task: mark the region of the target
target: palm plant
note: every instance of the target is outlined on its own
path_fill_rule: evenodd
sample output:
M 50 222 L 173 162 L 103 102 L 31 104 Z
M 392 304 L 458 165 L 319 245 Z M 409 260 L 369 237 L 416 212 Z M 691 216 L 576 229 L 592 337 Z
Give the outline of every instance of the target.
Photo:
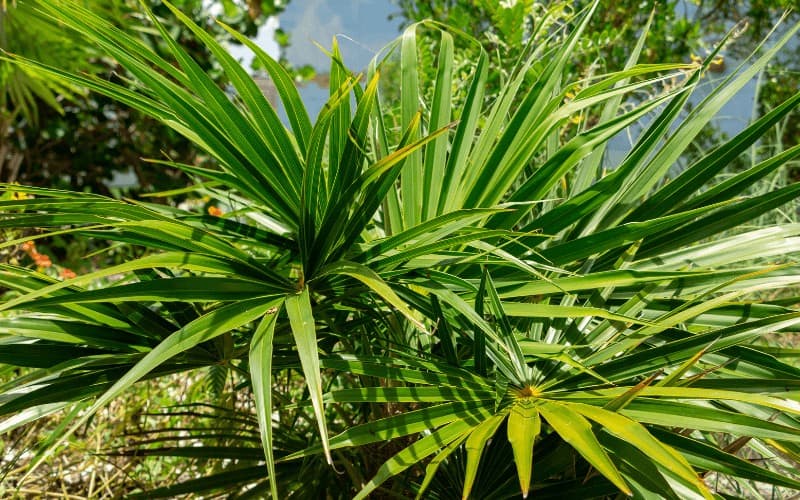
M 786 357 L 793 353 L 757 344 L 766 335 L 789 335 L 800 321 L 790 290 L 796 284 L 800 226 L 748 227 L 747 222 L 798 197 L 797 184 L 746 198 L 740 193 L 800 154 L 798 145 L 717 183 L 716 175 L 796 107 L 800 92 L 665 183 L 676 161 L 725 102 L 763 68 L 800 27 L 762 50 L 689 112 L 683 112 L 713 53 L 703 65 L 636 65 L 648 29 L 633 49 L 627 68 L 587 81 L 563 84 L 560 77 L 597 2 L 576 20 L 573 31 L 544 34 L 550 43 L 530 45 L 500 95 L 484 96 L 489 55 L 480 50 L 461 109 L 451 109 L 455 42 L 474 43 L 459 31 L 432 23 L 413 25 L 398 40 L 400 101 L 396 107 L 380 98 L 382 61 L 372 64 L 365 80 L 347 70 L 333 41 L 329 101 L 312 124 L 288 73 L 250 41 L 232 33 L 251 48 L 278 88 L 288 125 L 284 125 L 252 80 L 212 37 L 173 9 L 219 61 L 235 91 L 221 91 L 156 21 L 176 60 L 167 60 L 75 3 L 41 8 L 114 58 L 136 78 L 136 90 L 15 56 L 15 64 L 108 95 L 171 126 L 217 159 L 217 170 L 159 160 L 198 179 L 197 189 L 215 200 L 214 215 L 84 193 L 4 185 L 13 194 L 0 203 L 1 226 L 41 228 L 41 233 L 1 244 L 5 247 L 64 233 L 134 245 L 148 250 L 141 258 L 62 281 L 12 264 L 0 267 L 0 284 L 11 290 L 0 307 L 0 361 L 32 369 L 0 389 L 0 430 L 7 431 L 63 409 L 72 422 L 35 457 L 34 467 L 105 405 L 139 381 L 213 365 L 246 375 L 257 418 L 240 424 L 258 427 L 260 450 L 244 437 L 225 447 L 156 448 L 147 452 L 232 459 L 231 471 L 146 493 L 149 497 L 198 490 L 238 489 L 242 495 L 366 496 L 380 488 L 387 495 L 437 498 L 528 495 L 703 497 L 714 496 L 703 476 L 710 474 L 800 489 L 800 479 L 772 470 L 800 457 L 799 371 Z M 416 32 L 424 28 L 441 33 L 432 100 L 420 100 Z M 605 147 L 611 138 L 648 118 L 649 124 L 618 166 L 606 164 Z M 622 113 L 622 100 L 666 80 L 678 84 Z M 564 137 L 564 123 L 591 112 L 600 119 Z M 307 474 L 323 457 L 331 467 Z M 754 456 L 773 461 L 772 468 L 747 459 Z

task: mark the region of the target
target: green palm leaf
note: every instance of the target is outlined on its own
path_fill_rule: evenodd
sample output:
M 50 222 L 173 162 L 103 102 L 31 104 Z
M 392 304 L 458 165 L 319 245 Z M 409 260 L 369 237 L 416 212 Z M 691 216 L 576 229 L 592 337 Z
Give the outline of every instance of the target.
M 109 241 L 135 249 L 138 257 L 67 279 L 10 264 L 0 265 L 0 286 L 9 290 L 0 303 L 0 362 L 28 370 L 0 388 L 0 430 L 6 433 L 57 411 L 88 405 L 87 411 L 34 459 L 38 464 L 94 413 L 139 381 L 208 366 L 234 374 L 254 409 L 237 408 L 250 430 L 233 445 L 170 446 L 162 436 L 142 445 L 148 454 L 238 461 L 227 471 L 142 493 L 154 497 L 204 491 L 317 497 L 332 492 L 362 498 L 383 488 L 396 494 L 441 497 L 445 479 L 466 498 L 484 491 L 482 481 L 497 481 L 496 494 L 610 496 L 618 493 L 669 498 L 713 496 L 699 474 L 708 471 L 797 489 L 799 480 L 733 454 L 717 437 L 732 436 L 754 456 L 766 457 L 777 448 L 787 462 L 800 456 L 797 351 L 764 345 L 764 337 L 794 334 L 800 321 L 796 303 L 800 224 L 751 227 L 751 223 L 800 196 L 796 183 L 758 192 L 752 187 L 797 158 L 796 145 L 721 179 L 731 161 L 751 148 L 800 104 L 798 93 L 676 174 L 673 169 L 714 115 L 794 37 L 800 26 L 792 27 L 714 89 L 693 110 L 685 111 L 718 47 L 702 65 L 636 63 L 647 41 L 645 28 L 624 69 L 575 82 L 565 81 L 598 0 L 576 16 L 559 18 L 575 27 L 569 34 L 542 21 L 504 83 L 479 40 L 432 21 L 409 26 L 396 44 L 398 60 L 375 58 L 364 81 L 345 66 L 337 40 L 331 48 L 329 100 L 313 124 L 289 73 L 246 37 L 228 30 L 254 53 L 278 89 L 286 125 L 244 69 L 222 46 L 172 4 L 166 6 L 218 62 L 231 83 L 230 92 L 219 87 L 149 10 L 143 10 L 170 55 L 163 57 L 79 4 L 42 4 L 41 11 L 118 61 L 129 77 L 124 85 L 8 55 L 19 68 L 103 94 L 168 125 L 202 147 L 210 164 L 185 166 L 161 158 L 154 163 L 179 168 L 199 181 L 196 186 L 168 194 L 207 196 L 229 209 L 221 218 L 182 208 L 51 189 L 0 185 L 0 228 L 12 235 L 0 248 L 18 253 L 53 236 Z M 634 144 L 618 165 L 608 164 L 607 145 L 620 132 L 634 135 Z M 633 96 L 675 78 L 674 88 L 638 103 Z M 329 464 L 346 470 L 332 483 Z M 573 127 L 575 115 L 597 119 Z M 226 433 L 196 433 L 222 441 Z

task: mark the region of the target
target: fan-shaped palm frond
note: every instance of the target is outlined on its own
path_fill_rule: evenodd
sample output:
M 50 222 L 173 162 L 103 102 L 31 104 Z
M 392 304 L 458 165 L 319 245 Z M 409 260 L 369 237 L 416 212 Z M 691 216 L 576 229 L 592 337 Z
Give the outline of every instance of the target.
M 666 182 L 672 168 L 710 119 L 797 33 L 797 26 L 766 47 L 686 113 L 687 105 L 714 53 L 701 65 L 636 65 L 647 29 L 624 70 L 564 86 L 560 78 L 597 1 L 568 32 L 539 33 L 499 96 L 484 96 L 489 56 L 482 52 L 464 83 L 468 88 L 462 109 L 451 109 L 454 79 L 449 70 L 458 43 L 473 43 L 458 31 L 429 22 L 409 27 L 398 42 L 400 95 L 396 108 L 381 96 L 382 62 L 375 61 L 365 79 L 348 71 L 333 43 L 329 101 L 312 123 L 287 72 L 245 38 L 281 95 L 287 126 L 237 61 L 175 8 L 174 12 L 216 56 L 234 91 L 220 89 L 156 22 L 175 59 L 169 62 L 96 15 L 75 5 L 41 8 L 121 63 L 139 82 L 136 90 L 18 57 L 16 65 L 107 95 L 164 122 L 195 142 L 219 163 L 217 169 L 171 164 L 206 182 L 198 187 L 226 208 L 212 215 L 88 194 L 5 185 L 19 195 L 0 203 L 0 226 L 42 228 L 40 235 L 2 243 L 7 247 L 58 233 L 111 240 L 148 249 L 139 259 L 62 281 L 9 264 L 0 268 L 0 283 L 16 293 L 0 305 L 0 356 L 5 362 L 36 368 L 0 395 L 5 431 L 83 400 L 93 402 L 71 429 L 140 380 L 221 362 L 212 339 L 228 336 L 227 363 L 249 375 L 265 464 L 166 488 L 158 494 L 254 483 L 277 497 L 281 490 L 357 490 L 361 499 L 403 472 L 414 473 L 391 484 L 395 495 L 449 496 L 437 469 L 457 484 L 464 498 L 486 491 L 483 482 L 499 481 L 494 498 L 514 492 L 590 496 L 625 494 L 681 498 L 713 496 L 702 475 L 709 472 L 796 489 L 800 483 L 745 459 L 716 441 L 719 434 L 745 437 L 751 450 L 765 458 L 771 448 L 797 458 L 800 435 L 796 397 L 798 369 L 755 341 L 795 331 L 800 315 L 790 299 L 771 300 L 774 290 L 792 290 L 799 278 L 792 260 L 800 248 L 800 225 L 749 229 L 747 222 L 798 197 L 797 184 L 753 196 L 741 196 L 748 187 L 799 154 L 797 146 L 717 183 L 717 174 L 797 105 L 799 93 Z M 416 33 L 425 28 L 441 34 L 431 102 L 420 100 Z M 321 455 L 347 473 L 348 485 L 304 482 L 301 461 Z M 611 138 L 646 121 L 648 125 L 619 164 L 609 164 L 604 151 Z M 299 408 L 315 432 L 294 436 L 274 414 Z M 622 112 L 621 101 L 668 78 L 680 84 Z M 192 452 L 209 457 L 254 456 L 250 444 L 223 450 L 205 447 Z M 599 116 L 599 122 L 564 135 L 564 126 L 580 112 Z M 278 374 L 295 383 L 291 395 L 273 391 Z M 506 455 L 503 467 L 481 458 Z

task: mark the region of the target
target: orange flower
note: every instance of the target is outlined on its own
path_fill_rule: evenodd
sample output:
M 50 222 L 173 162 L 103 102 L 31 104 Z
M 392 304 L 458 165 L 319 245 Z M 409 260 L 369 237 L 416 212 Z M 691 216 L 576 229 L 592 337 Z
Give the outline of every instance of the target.
M 34 255 L 37 253 L 34 242 L 32 241 L 27 241 L 21 244 L 21 246 L 22 250 L 30 255 Z
M 47 268 L 52 266 L 52 262 L 48 255 L 42 254 L 37 253 L 31 256 L 34 259 L 35 263 L 38 267 Z
M 218 217 L 219 217 L 224 213 L 221 209 L 213 205 L 208 207 L 208 213 L 213 216 Z
M 66 268 L 62 268 L 60 272 L 60 276 L 65 280 L 71 279 L 76 277 L 77 276 L 75 272 L 70 269 Z

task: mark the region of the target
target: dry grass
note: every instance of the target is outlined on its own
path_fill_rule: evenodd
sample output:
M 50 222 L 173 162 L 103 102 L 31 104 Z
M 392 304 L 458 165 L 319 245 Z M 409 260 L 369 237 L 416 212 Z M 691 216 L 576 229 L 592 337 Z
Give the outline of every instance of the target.
M 108 453 L 118 450 L 125 449 L 138 442 L 152 430 L 184 428 L 198 424 L 197 419 L 189 415 L 173 414 L 165 417 L 155 416 L 171 405 L 189 403 L 201 399 L 208 400 L 208 391 L 204 381 L 205 373 L 197 372 L 188 377 L 185 373 L 142 383 L 136 386 L 136 391 L 117 399 L 97 414 L 84 429 L 72 436 L 67 445 L 31 472 L 29 470 L 39 445 L 51 438 L 64 418 L 64 413 L 58 413 L 18 429 L 2 437 L 0 463 L 0 498 L 54 498 L 67 500 L 119 498 L 135 491 L 148 491 L 160 486 L 194 478 L 208 472 L 213 465 L 192 459 L 171 457 L 146 457 Z M 169 436 L 158 436 L 166 440 L 177 435 L 172 431 Z

